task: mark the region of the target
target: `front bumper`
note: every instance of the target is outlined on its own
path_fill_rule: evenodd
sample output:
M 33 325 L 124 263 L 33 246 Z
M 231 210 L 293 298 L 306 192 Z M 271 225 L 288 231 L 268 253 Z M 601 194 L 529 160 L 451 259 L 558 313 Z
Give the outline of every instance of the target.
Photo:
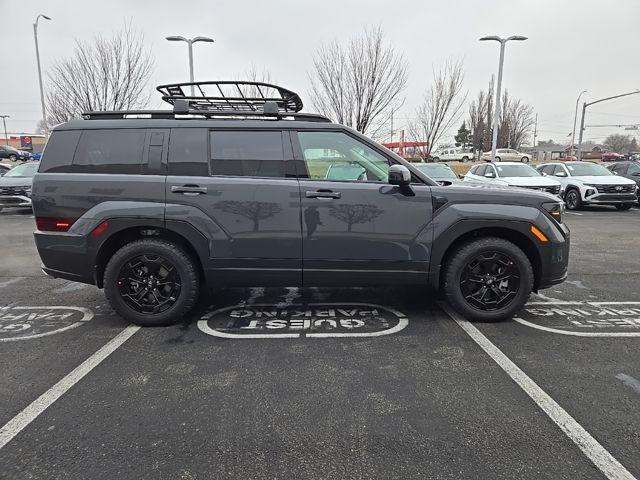
M 0 208 L 9 207 L 16 207 L 21 208 L 32 207 L 32 203 L 31 198 L 21 195 L 0 195 Z
M 597 194 L 586 197 L 583 201 L 583 203 L 588 204 L 596 204 L 611 205 L 627 203 L 635 203 L 638 199 L 637 195 L 633 193 L 626 193 L 624 194 Z
M 563 223 L 558 226 L 561 233 L 557 238 L 553 239 L 546 245 L 540 248 L 541 260 L 541 268 L 539 278 L 537 282 L 536 289 L 544 289 L 563 282 L 567 278 L 570 249 L 570 233 L 568 228 Z

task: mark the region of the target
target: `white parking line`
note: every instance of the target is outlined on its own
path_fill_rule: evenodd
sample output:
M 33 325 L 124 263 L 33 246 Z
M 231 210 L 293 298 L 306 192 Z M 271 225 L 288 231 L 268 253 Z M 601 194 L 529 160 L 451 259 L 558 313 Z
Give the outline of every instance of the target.
M 509 376 L 541 409 L 580 449 L 599 470 L 610 480 L 636 480 L 634 476 L 617 460 L 568 413 L 544 391 L 471 323 L 460 316 L 447 305 L 440 303 L 441 307 Z
M 625 374 L 621 373 L 615 376 L 615 377 L 620 380 L 627 386 L 634 390 L 636 393 L 640 394 L 640 381 L 639 381 L 633 377 Z
M 3 426 L 0 430 L 0 450 L 51 405 L 112 353 L 139 330 L 140 326 L 128 326 L 116 336 L 53 386 Z

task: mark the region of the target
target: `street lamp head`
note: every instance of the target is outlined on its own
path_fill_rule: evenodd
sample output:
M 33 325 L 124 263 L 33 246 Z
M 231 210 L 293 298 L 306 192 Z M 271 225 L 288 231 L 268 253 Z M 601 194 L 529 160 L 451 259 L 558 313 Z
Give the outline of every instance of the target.
M 171 41 L 183 41 L 188 42 L 188 41 L 185 37 L 179 36 L 168 36 L 167 35 L 166 40 Z
M 211 38 L 202 36 L 197 36 L 191 40 L 193 43 L 198 42 L 208 42 L 212 43 L 215 41 Z
M 51 20 L 51 17 L 48 16 L 43 14 L 40 14 L 40 16 L 47 20 Z
M 485 41 L 492 40 L 500 42 L 503 40 L 498 36 L 486 36 L 479 39 L 481 41 Z
M 509 37 L 505 40 L 509 41 L 512 40 L 523 41 L 528 39 L 528 37 L 518 35 L 514 35 Z

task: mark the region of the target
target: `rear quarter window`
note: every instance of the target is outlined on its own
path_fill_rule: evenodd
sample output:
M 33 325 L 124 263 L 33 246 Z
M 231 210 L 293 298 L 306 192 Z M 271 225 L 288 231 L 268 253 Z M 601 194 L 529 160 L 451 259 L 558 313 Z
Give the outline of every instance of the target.
M 102 129 L 100 130 L 87 130 L 83 131 L 74 156 L 72 171 L 76 173 L 130 174 L 140 174 L 142 169 L 142 158 L 146 129 Z
M 81 134 L 81 130 L 72 130 L 70 131 L 53 131 L 50 137 L 43 152 L 39 168 L 39 172 L 62 173 L 71 171 L 71 166 L 73 162 L 74 154 Z

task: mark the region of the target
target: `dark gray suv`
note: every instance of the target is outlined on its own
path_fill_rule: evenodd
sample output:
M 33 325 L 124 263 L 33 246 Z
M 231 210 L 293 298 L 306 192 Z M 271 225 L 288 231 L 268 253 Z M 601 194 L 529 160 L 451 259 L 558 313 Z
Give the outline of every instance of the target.
M 162 325 L 180 320 L 190 311 L 205 286 L 338 286 L 421 285 L 427 290 L 442 290 L 450 304 L 470 320 L 497 320 L 509 318 L 523 306 L 532 290 L 546 288 L 566 279 L 570 235 L 563 221 L 563 204 L 549 194 L 478 185 L 455 184 L 443 187 L 393 153 L 355 131 L 318 115 L 298 113 L 303 105 L 296 93 L 263 83 L 198 82 L 199 97 L 186 97 L 183 90 L 192 84 L 176 84 L 157 87 L 173 110 L 126 112 L 89 112 L 83 120 L 72 121 L 54 128 L 33 184 L 32 200 L 37 226 L 35 238 L 46 275 L 102 286 L 113 308 L 125 319 L 141 325 Z

